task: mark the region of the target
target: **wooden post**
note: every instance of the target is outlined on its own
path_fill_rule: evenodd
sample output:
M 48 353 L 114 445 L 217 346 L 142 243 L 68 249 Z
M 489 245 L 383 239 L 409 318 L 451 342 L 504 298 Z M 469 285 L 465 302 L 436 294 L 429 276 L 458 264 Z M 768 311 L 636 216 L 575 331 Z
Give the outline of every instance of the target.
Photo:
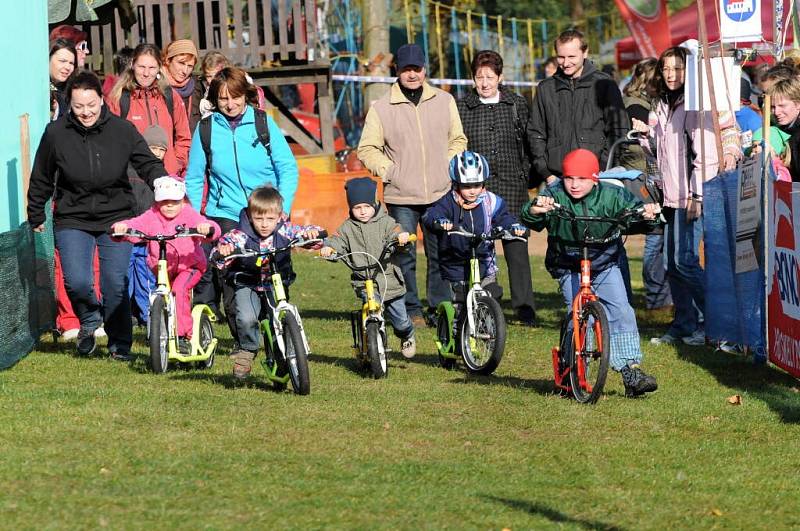
M 27 209 L 27 201 L 31 171 L 30 148 L 29 115 L 26 113 L 19 116 L 20 124 L 20 160 L 22 187 L 25 208 Z
M 721 131 L 719 123 L 715 93 L 714 83 L 710 56 L 703 1 L 698 1 L 699 30 L 699 34 L 701 42 L 701 51 L 703 64 L 708 80 L 713 126 L 715 137 L 715 142 L 718 158 L 719 167 L 721 170 L 723 163 L 723 155 L 721 141 Z M 702 86 L 699 95 L 700 101 L 701 108 L 703 95 Z M 705 167 L 703 164 L 703 172 L 705 172 Z
M 378 57 L 382 58 L 390 56 L 389 41 L 389 26 L 387 4 L 384 0 L 376 2 L 362 2 L 363 11 L 362 11 L 364 34 L 364 53 L 366 57 L 370 61 L 366 75 L 385 77 L 389 76 L 389 66 L 385 60 L 375 61 Z M 382 83 L 366 83 L 365 88 L 365 106 L 369 108 L 372 102 L 377 100 L 389 91 L 389 85 Z

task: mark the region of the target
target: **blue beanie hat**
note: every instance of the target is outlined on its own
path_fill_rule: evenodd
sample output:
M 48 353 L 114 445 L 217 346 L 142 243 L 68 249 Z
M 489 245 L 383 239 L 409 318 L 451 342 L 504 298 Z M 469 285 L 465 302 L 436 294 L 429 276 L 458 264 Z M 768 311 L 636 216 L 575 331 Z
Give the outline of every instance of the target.
M 368 177 L 361 177 L 349 180 L 345 184 L 346 195 L 349 209 L 351 209 L 356 205 L 364 203 L 374 206 L 377 206 L 377 183 Z

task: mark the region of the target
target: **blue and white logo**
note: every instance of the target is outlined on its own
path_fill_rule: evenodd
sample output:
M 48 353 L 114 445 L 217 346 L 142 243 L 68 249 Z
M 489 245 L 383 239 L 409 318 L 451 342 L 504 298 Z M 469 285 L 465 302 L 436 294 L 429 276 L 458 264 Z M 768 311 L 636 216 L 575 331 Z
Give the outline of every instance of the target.
M 729 19 L 735 22 L 743 22 L 748 20 L 752 17 L 756 10 L 755 0 L 726 0 L 724 7 L 724 12 Z

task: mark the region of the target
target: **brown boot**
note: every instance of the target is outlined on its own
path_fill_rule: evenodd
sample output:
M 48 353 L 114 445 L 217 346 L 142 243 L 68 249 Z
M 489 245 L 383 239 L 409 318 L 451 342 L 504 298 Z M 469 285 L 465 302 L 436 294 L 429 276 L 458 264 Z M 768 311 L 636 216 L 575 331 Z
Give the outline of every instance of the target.
M 237 349 L 231 356 L 234 361 L 233 376 L 240 380 L 246 379 L 250 374 L 253 360 L 255 359 L 256 353 L 243 349 Z

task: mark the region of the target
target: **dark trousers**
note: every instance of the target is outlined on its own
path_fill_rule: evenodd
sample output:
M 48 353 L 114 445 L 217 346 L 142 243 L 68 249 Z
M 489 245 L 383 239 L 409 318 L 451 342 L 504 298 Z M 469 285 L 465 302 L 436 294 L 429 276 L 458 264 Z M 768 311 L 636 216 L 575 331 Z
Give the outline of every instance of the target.
M 427 260 L 427 298 L 428 306 L 431 310 L 435 310 L 439 303 L 450 298 L 449 284 L 442 280 L 438 256 L 438 249 L 435 236 L 423 226 L 424 248 Z M 416 274 L 416 252 L 397 252 L 393 258 L 394 263 L 400 268 L 403 275 L 406 289 L 405 300 L 406 309 L 409 317 L 422 314 L 422 304 L 418 294 Z M 411 234 L 416 234 L 422 216 L 430 205 L 387 205 L 388 212 L 403 229 Z
M 210 264 L 194 289 L 194 304 L 206 304 L 218 311 L 220 298 L 222 298 L 225 314 L 232 337 L 237 338 L 234 306 L 233 302 L 234 296 L 233 288 L 225 285 L 223 278 L 224 272 Z M 239 222 L 227 218 L 211 217 L 210 219 L 218 223 L 223 234 L 237 228 Z M 215 244 L 203 244 L 204 253 L 208 256 Z
M 533 293 L 531 270 L 527 241 L 511 240 L 510 241 L 502 240 L 502 244 L 505 258 L 507 264 L 511 294 L 511 304 L 513 309 L 517 311 L 526 306 L 535 312 L 534 291 Z
M 70 229 L 55 229 L 55 243 L 60 255 L 66 291 L 83 330 L 93 331 L 103 325 L 108 336 L 108 352 L 130 352 L 132 340 L 131 307 L 128 292 L 128 269 L 130 261 L 132 245 L 126 242 L 116 242 L 105 232 Z M 96 248 L 99 259 L 99 265 L 102 302 L 95 293 L 93 261 Z

